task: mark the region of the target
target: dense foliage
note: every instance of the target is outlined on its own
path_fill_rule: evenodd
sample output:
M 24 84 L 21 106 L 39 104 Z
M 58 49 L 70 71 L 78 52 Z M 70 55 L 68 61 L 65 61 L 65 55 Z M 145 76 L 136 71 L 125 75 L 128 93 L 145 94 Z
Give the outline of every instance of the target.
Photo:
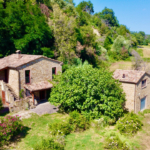
M 54 139 L 49 138 L 47 139 L 43 139 L 40 143 L 36 144 L 35 148 L 33 149 L 36 150 L 51 150 L 49 149 L 54 150 L 64 150 L 64 146 L 63 145 L 59 143 L 54 141 Z
M 17 116 L 7 116 L 1 119 L 0 128 L 0 146 L 4 145 L 5 144 L 10 143 L 8 142 L 12 139 L 11 138 L 15 136 L 21 132 L 23 128 L 22 123 L 19 117 Z
M 49 124 L 49 126 L 50 134 L 54 136 L 62 136 L 70 134 L 71 132 L 82 131 L 83 131 L 89 128 L 90 124 L 90 121 L 82 115 L 76 111 L 74 111 L 69 114 L 69 119 L 63 122 L 59 123 L 55 123 Z
M 127 114 L 122 118 L 120 118 L 117 122 L 116 126 L 118 130 L 122 133 L 132 135 L 134 134 L 141 129 L 143 124 L 142 123 L 137 115 L 132 112 Z
M 120 25 L 118 21 L 114 11 L 108 8 L 104 8 L 101 12 L 94 14 L 94 9 L 93 4 L 89 1 L 83 1 L 76 6 L 72 0 L 28 0 L 24 1 L 20 0 L 1 0 L 0 3 L 0 57 L 3 57 L 13 53 L 19 48 L 23 53 L 32 54 L 38 54 L 57 59 L 63 61 L 65 65 L 74 64 L 74 59 L 79 58 L 83 61 L 87 60 L 91 64 L 95 67 L 105 66 L 106 62 L 112 59 L 125 59 L 129 57 L 128 50 L 125 46 L 121 46 L 121 51 L 119 54 L 119 58 L 117 57 L 118 53 L 114 52 L 112 54 L 112 45 L 116 46 L 116 42 L 120 42 L 116 38 L 120 35 L 130 44 L 130 48 L 136 48 L 138 44 L 143 45 L 141 44 L 148 45 L 150 42 L 150 36 L 141 31 L 138 33 L 131 33 L 127 27 L 123 25 Z
M 108 116 L 112 118 L 116 118 L 120 117 L 123 113 L 123 105 L 125 101 L 125 96 L 119 82 L 113 79 L 112 75 L 113 74 L 108 71 L 103 69 L 96 69 L 92 67 L 92 66 L 85 63 L 84 64 L 76 67 L 72 67 L 67 70 L 61 76 L 57 76 L 56 81 L 59 84 L 54 85 L 54 87 L 52 90 L 49 100 L 52 103 L 56 105 L 60 105 L 60 108 L 64 110 L 64 111 L 71 112 L 75 110 L 76 110 L 83 113 L 83 114 L 88 116 L 99 117 L 102 115 Z

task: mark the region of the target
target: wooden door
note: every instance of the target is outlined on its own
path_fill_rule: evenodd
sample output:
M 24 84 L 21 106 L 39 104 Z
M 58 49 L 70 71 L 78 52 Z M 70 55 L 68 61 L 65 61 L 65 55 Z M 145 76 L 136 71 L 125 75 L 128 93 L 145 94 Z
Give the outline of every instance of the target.
M 45 90 L 41 90 L 43 91 L 40 91 L 40 100 L 44 100 L 46 97 L 45 98 L 46 94 L 45 96 Z
M 4 105 L 6 101 L 5 98 L 5 93 L 6 92 L 2 91 L 2 102 Z

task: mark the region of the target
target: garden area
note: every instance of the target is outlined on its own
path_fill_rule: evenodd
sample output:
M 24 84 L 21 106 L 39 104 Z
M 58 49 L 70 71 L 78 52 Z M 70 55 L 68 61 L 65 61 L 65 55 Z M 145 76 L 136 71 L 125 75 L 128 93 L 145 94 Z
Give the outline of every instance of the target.
M 50 95 L 49 102 L 54 105 L 59 107 L 59 112 L 52 114 L 45 114 L 40 116 L 34 113 L 28 118 L 24 119 L 20 116 L 12 116 L 15 114 L 8 114 L 0 117 L 0 146 L 2 150 L 8 149 L 23 150 L 27 150 L 31 149 L 36 150 L 68 150 L 73 149 L 84 150 L 109 149 L 113 150 L 120 149 L 120 150 L 149 149 L 150 145 L 148 141 L 150 137 L 150 110 L 148 109 L 138 114 L 130 113 L 125 109 L 124 104 L 126 100 L 122 89 L 119 82 L 112 77 L 112 73 L 107 70 L 94 68 L 86 62 L 80 64 L 77 66 L 73 66 L 69 68 L 62 74 L 55 76 L 53 82 L 54 87 Z
M 15 138 L 11 139 L 7 146 L 5 145 L 2 149 L 13 149 L 20 150 L 20 149 L 24 150 L 35 149 L 35 150 L 42 149 L 44 150 L 49 149 L 50 145 L 55 147 L 52 149 L 61 149 L 70 150 L 70 149 L 74 150 L 78 149 L 80 150 L 84 150 L 115 149 L 123 149 L 127 150 L 138 149 L 140 150 L 145 149 L 149 150 L 150 146 L 149 142 L 150 134 L 150 110 L 141 113 L 137 115 L 129 114 L 125 117 L 121 119 L 115 124 L 112 125 L 105 117 L 97 120 L 90 120 L 90 124 L 81 120 L 79 116 L 75 119 L 71 119 L 68 114 L 54 113 L 56 114 L 47 114 L 40 116 L 33 114 L 30 118 L 22 120 L 22 124 L 24 128 Z M 79 126 L 74 127 L 73 121 L 75 124 L 76 120 L 79 124 Z M 126 131 L 122 126 L 128 127 Z M 139 123 L 139 126 L 134 124 Z M 74 115 L 78 115 L 75 112 Z M 135 125 L 135 128 L 132 127 Z M 121 123 L 123 122 L 123 126 Z M 53 140 L 55 141 L 53 144 Z M 63 133 L 60 132 L 65 132 Z

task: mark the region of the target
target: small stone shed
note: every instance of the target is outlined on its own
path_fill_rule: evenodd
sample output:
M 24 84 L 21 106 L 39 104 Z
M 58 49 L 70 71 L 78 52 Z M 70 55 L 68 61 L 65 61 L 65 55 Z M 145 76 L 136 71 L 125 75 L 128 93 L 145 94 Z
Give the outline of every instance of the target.
M 129 111 L 134 111 L 136 113 L 145 109 L 149 107 L 150 105 L 150 75 L 144 71 L 130 70 L 124 70 L 118 69 L 114 72 L 113 77 L 121 82 L 123 89 L 126 95 L 126 101 L 127 99 L 125 106 Z
M 25 98 L 30 98 L 34 105 L 36 103 L 34 102 L 45 100 L 49 97 L 51 89 L 54 86 L 48 81 L 52 81 L 53 77 L 54 74 L 58 74 L 58 72 L 62 72 L 62 62 L 49 58 L 45 57 L 41 55 L 33 55 L 21 54 L 20 50 L 17 50 L 16 53 L 0 59 L 0 96 L 2 97 L 2 101 L 4 105 L 14 104 L 16 100 L 17 101 L 19 102 L 20 98 L 20 91 L 24 91 L 22 96 Z

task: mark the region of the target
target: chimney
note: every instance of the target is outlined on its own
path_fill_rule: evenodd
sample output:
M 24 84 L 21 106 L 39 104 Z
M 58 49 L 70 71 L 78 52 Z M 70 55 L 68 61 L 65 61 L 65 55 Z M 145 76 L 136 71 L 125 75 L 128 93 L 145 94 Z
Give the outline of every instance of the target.
M 18 59 L 21 58 L 21 51 L 19 50 L 16 51 L 17 57 Z
M 124 75 L 123 73 L 122 78 L 125 78 L 125 74 Z

